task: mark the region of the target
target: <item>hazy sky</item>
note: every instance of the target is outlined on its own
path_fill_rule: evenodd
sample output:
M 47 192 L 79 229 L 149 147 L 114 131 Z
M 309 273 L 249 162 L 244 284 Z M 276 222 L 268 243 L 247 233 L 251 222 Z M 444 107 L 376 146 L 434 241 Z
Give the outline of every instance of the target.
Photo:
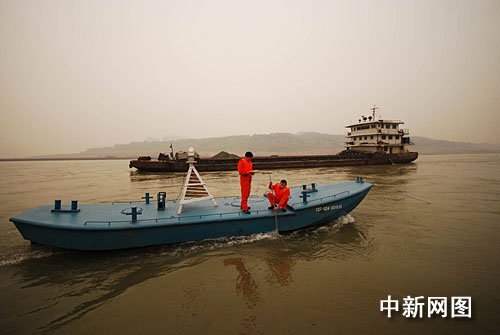
M 377 103 L 384 119 L 402 119 L 412 135 L 461 141 L 500 143 L 500 1 L 465 0 L 281 1 L 274 0 L 180 1 L 72 0 L 0 0 L 0 157 L 78 152 L 85 149 L 154 138 L 223 136 L 241 134 L 312 131 L 343 135 L 346 126 Z

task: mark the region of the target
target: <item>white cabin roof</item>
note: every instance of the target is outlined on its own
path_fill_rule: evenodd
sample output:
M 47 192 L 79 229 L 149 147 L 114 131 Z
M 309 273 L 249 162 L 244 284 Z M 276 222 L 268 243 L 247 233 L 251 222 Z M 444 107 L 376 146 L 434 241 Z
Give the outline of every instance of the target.
M 375 124 L 381 123 L 386 124 L 404 124 L 404 122 L 400 120 L 385 120 L 379 119 L 381 120 L 364 121 L 349 125 L 345 126 L 345 128 L 349 128 L 357 126 Z

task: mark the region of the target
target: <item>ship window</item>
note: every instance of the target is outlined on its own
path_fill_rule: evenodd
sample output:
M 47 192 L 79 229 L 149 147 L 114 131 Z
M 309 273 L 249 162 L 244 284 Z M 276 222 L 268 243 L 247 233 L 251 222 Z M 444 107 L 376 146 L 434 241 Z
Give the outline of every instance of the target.
M 397 127 L 397 125 L 395 124 L 391 126 L 393 127 L 391 128 L 396 129 Z
M 392 139 L 393 136 L 391 135 L 389 135 L 389 139 Z
M 375 128 L 375 125 L 371 125 L 371 128 Z
M 382 139 L 385 140 L 386 139 L 386 135 L 382 135 Z
M 367 136 L 364 136 L 364 140 L 367 140 Z
M 396 134 L 395 139 L 399 139 L 399 135 L 397 135 Z
M 386 129 L 390 129 L 390 125 L 388 124 L 386 125 L 385 126 Z
M 373 139 L 374 138 L 373 134 L 371 137 L 370 135 L 370 139 Z

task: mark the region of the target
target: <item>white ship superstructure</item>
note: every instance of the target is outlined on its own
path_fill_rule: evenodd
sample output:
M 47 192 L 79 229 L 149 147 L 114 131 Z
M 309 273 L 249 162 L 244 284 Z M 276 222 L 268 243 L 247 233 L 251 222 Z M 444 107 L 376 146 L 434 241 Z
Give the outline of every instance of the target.
M 378 153 L 386 153 L 390 154 L 409 153 L 409 145 L 414 144 L 410 142 L 409 129 L 401 129 L 400 126 L 405 123 L 400 120 L 385 120 L 380 118 L 380 114 L 376 113 L 378 107 L 374 106 L 371 110 L 373 115 L 367 116 L 362 116 L 357 123 L 345 126 L 350 129 L 347 134 L 346 149 L 352 151 Z

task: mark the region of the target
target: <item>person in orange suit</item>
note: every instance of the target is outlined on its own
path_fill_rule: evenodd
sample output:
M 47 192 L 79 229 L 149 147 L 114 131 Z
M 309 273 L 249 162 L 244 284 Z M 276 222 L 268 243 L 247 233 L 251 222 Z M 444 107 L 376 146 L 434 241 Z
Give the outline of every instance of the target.
M 248 199 L 250 195 L 252 178 L 253 174 L 254 174 L 252 162 L 253 154 L 250 152 L 246 152 L 245 157 L 240 159 L 238 163 L 238 170 L 240 177 L 241 199 L 241 204 L 240 206 L 243 212 L 247 214 L 250 214 L 248 203 Z
M 287 181 L 283 179 L 280 182 L 273 185 L 271 181 L 269 183 L 269 189 L 273 192 L 267 192 L 267 196 L 270 202 L 271 207 L 270 205 L 269 209 L 274 209 L 276 212 L 280 207 L 284 213 L 286 212 L 286 208 L 288 200 L 290 196 L 290 190 L 287 185 Z

